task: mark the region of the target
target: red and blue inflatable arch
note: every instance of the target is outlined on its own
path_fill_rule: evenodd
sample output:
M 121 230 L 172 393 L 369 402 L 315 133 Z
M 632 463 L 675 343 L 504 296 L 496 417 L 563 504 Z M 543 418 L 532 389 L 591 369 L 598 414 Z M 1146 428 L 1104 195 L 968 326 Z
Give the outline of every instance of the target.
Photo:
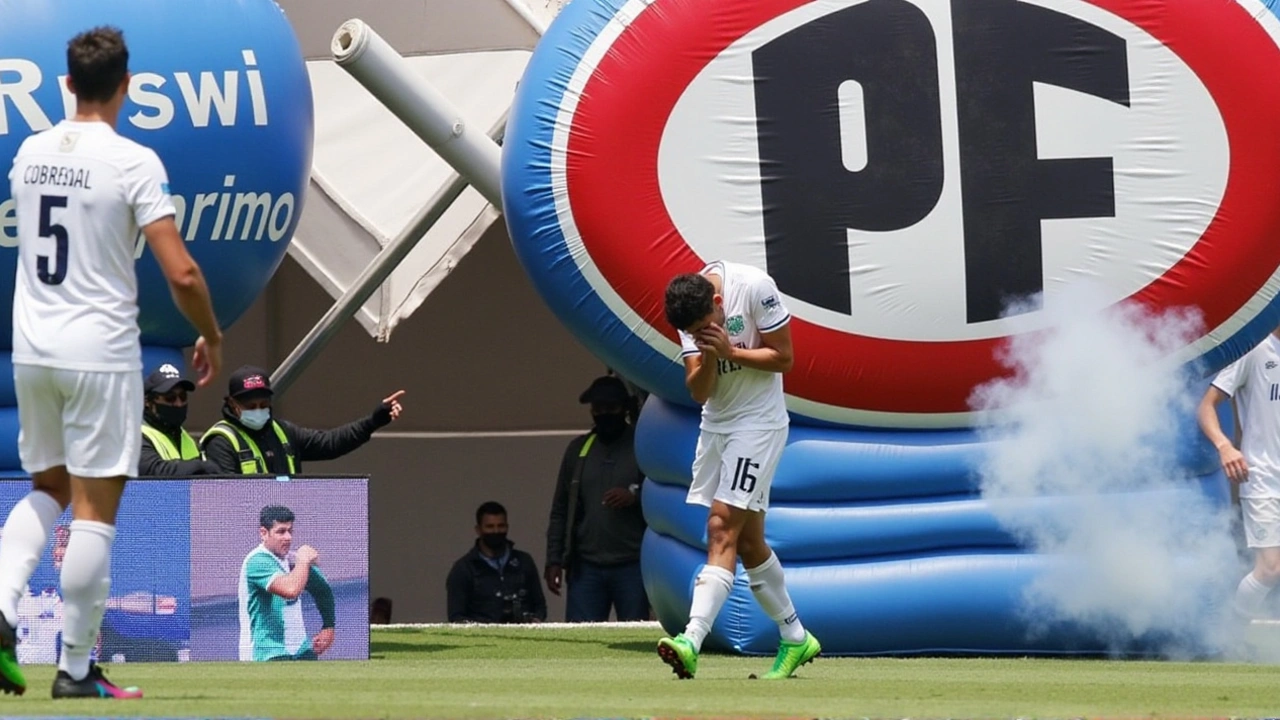
M 1201 376 L 1238 358 L 1280 323 L 1280 206 L 1273 191 L 1280 171 L 1280 137 L 1266 108 L 1280 107 L 1280 19 L 1258 0 L 959 0 L 944 4 L 897 0 L 576 0 L 565 7 L 532 56 L 513 106 L 503 154 L 504 209 L 517 255 L 552 311 L 595 355 L 657 396 L 641 419 L 641 462 L 647 471 L 645 577 L 664 624 L 681 621 L 701 548 L 697 521 L 678 500 L 697 428 L 672 331 L 661 318 L 666 280 L 717 258 L 750 263 L 773 274 L 792 311 L 798 365 L 784 380 L 794 428 L 775 489 L 771 528 L 803 612 L 822 628 L 832 653 L 1096 651 L 1101 643 L 1081 628 L 1031 635 L 1015 616 L 1020 589 L 1050 560 L 1021 547 L 994 523 L 971 481 L 973 456 L 984 452 L 969 399 L 975 387 L 1008 374 L 997 353 L 1010 339 L 1044 333 L 1072 287 L 1084 279 L 1100 290 L 1099 302 L 1070 312 L 1097 313 L 1132 302 L 1157 311 L 1191 308 L 1202 320 L 1201 330 L 1172 352 Z M 771 627 L 740 586 L 714 641 L 748 652 L 772 653 Z M 1184 435 L 1188 492 L 1225 498 L 1221 475 L 1191 426 Z M 831 505 L 822 524 L 800 519 L 814 502 Z M 865 490 L 868 474 L 899 490 L 889 496 Z M 910 614 L 955 611 L 939 624 Z M 820 558 L 799 549 L 818 544 L 836 551 Z M 936 601 L 903 603 L 923 591 Z

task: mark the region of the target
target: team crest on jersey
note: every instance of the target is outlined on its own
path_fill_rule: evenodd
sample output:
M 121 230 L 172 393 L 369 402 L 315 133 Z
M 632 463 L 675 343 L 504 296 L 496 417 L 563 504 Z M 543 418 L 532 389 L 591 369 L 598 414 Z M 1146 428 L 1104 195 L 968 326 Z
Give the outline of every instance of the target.
M 736 316 L 729 317 L 726 322 L 726 329 L 730 335 L 738 335 L 744 330 L 745 324 L 742 315 L 734 315 Z

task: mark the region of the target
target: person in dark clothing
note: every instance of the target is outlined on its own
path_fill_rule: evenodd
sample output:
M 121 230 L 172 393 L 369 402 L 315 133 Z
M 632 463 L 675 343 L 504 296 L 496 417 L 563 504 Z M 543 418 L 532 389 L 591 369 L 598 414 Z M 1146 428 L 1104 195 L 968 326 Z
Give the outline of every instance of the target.
M 203 459 L 199 446 L 183 427 L 187 418 L 188 394 L 195 391 L 196 386 L 173 365 L 166 363 L 158 368 L 146 378 L 144 386 L 145 395 L 139 477 L 183 477 L 221 474 L 220 467 Z
M 271 408 L 273 395 L 268 374 L 264 370 L 245 365 L 232 374 L 221 420 L 213 425 L 201 439 L 201 447 L 207 460 L 217 465 L 222 473 L 232 475 L 264 474 L 291 475 L 300 473 L 303 462 L 332 460 L 351 452 L 368 442 L 374 432 L 398 418 L 402 410 L 399 400 L 405 391 L 398 391 L 383 400 L 370 416 L 330 430 L 319 430 L 304 428 L 287 421 L 273 418 Z
M 454 623 L 517 623 L 540 622 L 546 620 L 547 608 L 536 565 L 531 555 L 515 549 L 513 543 L 507 539 L 508 526 L 506 510 L 501 504 L 491 501 L 483 504 L 476 511 L 476 532 L 478 537 L 473 548 L 455 562 L 446 580 L 448 622 Z
M 649 620 L 650 610 L 640 568 L 640 550 L 646 526 L 639 500 L 643 478 L 634 454 L 634 426 L 628 423 L 629 411 L 634 401 L 622 380 L 613 375 L 597 378 L 578 400 L 590 405 L 594 426 L 591 432 L 573 439 L 563 455 L 548 524 L 545 580 L 549 591 L 558 596 L 567 577 L 566 621 L 571 622 L 607 622 L 612 607 L 618 621 Z

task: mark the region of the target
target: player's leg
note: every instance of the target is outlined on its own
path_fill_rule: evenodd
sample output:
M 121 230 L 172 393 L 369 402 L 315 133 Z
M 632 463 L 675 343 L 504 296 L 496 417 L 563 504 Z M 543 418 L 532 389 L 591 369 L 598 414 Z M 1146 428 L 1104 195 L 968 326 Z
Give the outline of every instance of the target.
M 673 638 L 663 638 L 659 643 L 659 654 L 681 679 L 691 678 L 696 674 L 698 653 L 716 618 L 732 590 L 736 560 L 736 547 L 738 535 L 748 513 L 744 510 L 729 505 L 721 500 L 712 500 L 707 527 L 708 560 L 695 579 L 688 621 L 684 631 Z
M 810 662 L 820 654 L 821 646 L 816 637 L 803 626 L 786 587 L 784 570 L 777 556 L 765 542 L 765 516 L 764 512 L 755 512 L 749 517 L 739 540 L 739 550 L 753 595 L 762 608 L 778 625 L 780 636 L 779 648 L 772 668 L 761 677 L 765 679 L 783 679 L 792 676 L 799 667 Z
M 790 677 L 798 667 L 813 660 L 821 650 L 818 640 L 803 627 L 787 590 L 784 571 L 780 561 L 765 540 L 765 524 L 772 482 L 785 447 L 788 431 L 784 429 L 746 432 L 735 435 L 726 453 L 741 459 L 736 462 L 743 468 L 739 485 L 749 487 L 752 493 L 746 505 L 751 511 L 745 522 L 738 541 L 738 551 L 747 574 L 750 588 L 761 607 L 779 626 L 780 646 L 772 669 L 764 675 L 765 680 Z
M 1264 616 L 1266 601 L 1270 592 L 1280 581 L 1280 498 L 1240 498 L 1246 542 L 1255 554 L 1254 569 L 1239 582 L 1233 604 L 1236 613 L 1247 620 Z
M 143 694 L 135 688 L 121 688 L 107 680 L 90 656 L 97 640 L 111 581 L 111 548 L 115 538 L 115 524 L 127 476 L 137 476 L 141 437 L 142 394 L 140 373 L 65 373 L 63 380 L 68 386 L 70 399 L 64 417 L 68 469 L 71 475 L 73 521 L 61 573 L 61 588 L 64 604 L 63 648 L 53 688 L 53 697 L 138 698 Z
M 767 615 L 778 624 L 781 639 L 785 642 L 800 643 L 805 639 L 805 633 L 786 588 L 784 571 L 778 558 L 767 544 L 764 533 L 765 513 L 756 511 L 747 518 L 739 542 L 739 550 L 753 595 Z
M 65 455 L 62 434 L 62 416 L 63 398 L 48 368 L 19 365 L 13 367 L 19 417 L 19 453 L 23 469 L 33 476 L 32 491 L 14 506 L 6 518 L 0 542 L 0 688 L 5 693 L 23 694 L 26 681 L 17 663 L 16 647 L 17 609 L 19 601 L 44 551 L 57 520 L 69 502 L 70 486 L 65 466 Z
M 686 502 L 708 507 L 708 561 L 696 576 L 688 622 L 684 631 L 673 638 L 664 638 L 659 641 L 658 653 L 680 679 L 691 678 L 696 674 L 698 652 L 716 616 L 731 591 L 737 552 L 729 546 L 736 543 L 736 534 L 741 522 L 734 526 L 729 505 L 716 499 L 724 476 L 724 448 L 728 439 L 727 435 L 702 431 L 699 436 L 692 469 L 693 477 Z M 726 557 L 726 550 L 734 553 Z
M 699 649 L 732 589 L 737 559 L 737 546 L 739 534 L 750 513 L 718 499 L 712 503 L 707 526 L 707 540 L 708 558 L 695 583 L 689 621 L 684 634 Z

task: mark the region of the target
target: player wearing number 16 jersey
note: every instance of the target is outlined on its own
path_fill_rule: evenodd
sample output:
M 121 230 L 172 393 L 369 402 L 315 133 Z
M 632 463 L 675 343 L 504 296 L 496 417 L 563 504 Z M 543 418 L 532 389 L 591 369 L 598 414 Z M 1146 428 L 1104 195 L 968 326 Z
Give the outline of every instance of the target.
M 683 634 L 659 640 L 658 653 L 680 678 L 692 678 L 696 672 L 698 651 L 732 588 L 737 561 L 741 557 L 751 590 L 762 608 L 777 622 L 782 640 L 774 664 L 764 679 L 785 679 L 820 653 L 818 640 L 802 626 L 787 591 L 782 567 L 765 540 L 764 525 L 772 478 L 786 443 L 789 423 L 782 386 L 782 375 L 792 367 L 793 356 L 788 313 L 775 284 L 767 274 L 748 265 L 714 261 L 699 273 L 676 276 L 666 288 L 665 313 L 668 321 L 680 334 L 688 387 L 695 401 L 703 405 L 700 436 L 697 445 L 688 502 L 710 507 L 707 528 L 708 561 L 696 578 L 688 623 Z
M 61 657 L 52 697 L 134 698 L 141 692 L 112 684 L 90 660 L 110 588 L 110 551 L 115 535 L 115 518 L 127 477 L 138 474 L 143 400 L 134 246 L 140 230 L 164 273 L 176 303 L 201 334 L 192 357 L 203 387 L 219 370 L 221 335 L 203 276 L 178 233 L 164 169 L 155 153 L 117 134 L 115 126 L 129 89 L 128 50 L 119 30 L 99 27 L 73 38 L 67 46 L 67 88 L 76 98 L 74 117 L 23 141 L 8 176 L 16 210 L 19 244 L 13 312 L 12 360 L 20 426 L 18 445 L 23 469 L 33 476 L 33 490 L 8 513 L 0 547 L 0 691 L 22 694 L 27 685 L 15 658 L 17 602 L 39 560 L 53 526 L 68 504 L 74 508 L 60 579 L 64 608 Z

